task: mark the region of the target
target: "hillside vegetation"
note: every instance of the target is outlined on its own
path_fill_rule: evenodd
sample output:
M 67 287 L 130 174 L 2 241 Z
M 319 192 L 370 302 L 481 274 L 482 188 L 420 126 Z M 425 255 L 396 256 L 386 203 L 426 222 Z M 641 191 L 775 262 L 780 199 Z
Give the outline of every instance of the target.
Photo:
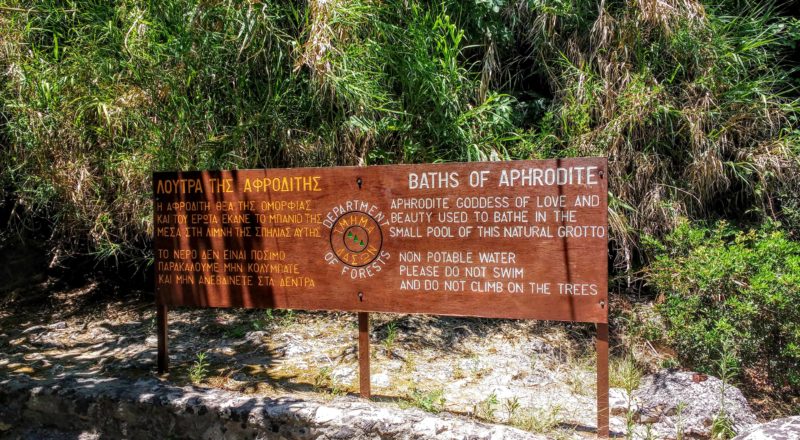
M 99 261 L 146 271 L 151 261 L 151 172 L 161 170 L 216 169 L 523 159 L 596 155 L 609 157 L 612 276 L 619 306 L 612 324 L 627 351 L 636 343 L 663 343 L 674 347 L 682 365 L 714 373 L 722 367 L 789 399 L 800 391 L 800 243 L 800 141 L 797 63 L 800 26 L 787 12 L 792 4 L 736 0 L 481 0 L 459 1 L 379 0 L 243 1 L 128 0 L 10 1 L 0 5 L 0 224 L 7 253 L 13 238 L 34 227 L 54 254 L 92 255 Z M 663 324 L 638 324 L 636 299 L 654 300 Z

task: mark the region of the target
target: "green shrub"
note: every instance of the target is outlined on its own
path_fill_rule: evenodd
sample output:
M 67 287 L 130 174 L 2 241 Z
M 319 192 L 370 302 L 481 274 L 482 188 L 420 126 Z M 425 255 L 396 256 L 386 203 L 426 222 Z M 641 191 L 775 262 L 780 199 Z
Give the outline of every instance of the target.
M 648 270 L 649 282 L 665 297 L 659 308 L 669 325 L 668 334 L 683 360 L 701 371 L 718 374 L 720 369 L 739 371 L 743 368 L 765 368 L 772 383 L 800 390 L 800 269 L 800 242 L 790 240 L 775 224 L 766 224 L 758 229 L 744 231 L 734 229 L 724 222 L 708 228 L 683 222 L 660 243 L 652 240 L 648 242 L 657 257 Z

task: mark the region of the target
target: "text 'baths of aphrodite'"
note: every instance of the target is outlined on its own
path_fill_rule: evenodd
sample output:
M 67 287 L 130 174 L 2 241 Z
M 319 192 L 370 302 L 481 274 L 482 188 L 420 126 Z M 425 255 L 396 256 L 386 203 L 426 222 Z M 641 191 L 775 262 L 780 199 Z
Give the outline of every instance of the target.
M 479 170 L 471 171 L 466 179 L 470 187 L 483 187 L 490 186 L 494 180 L 496 187 L 526 187 L 564 185 L 597 185 L 600 177 L 598 166 L 575 166 L 571 167 L 504 169 L 499 172 L 499 178 L 495 178 L 490 170 Z M 449 172 L 433 172 L 408 173 L 408 189 L 441 189 L 456 188 L 460 186 L 462 182 L 459 173 L 455 171 Z

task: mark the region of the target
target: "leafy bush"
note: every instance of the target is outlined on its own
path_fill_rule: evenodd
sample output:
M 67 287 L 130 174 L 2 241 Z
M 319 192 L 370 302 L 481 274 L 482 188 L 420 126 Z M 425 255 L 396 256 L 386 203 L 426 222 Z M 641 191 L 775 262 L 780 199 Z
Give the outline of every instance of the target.
M 659 309 L 669 324 L 669 337 L 686 363 L 708 373 L 719 374 L 721 369 L 737 371 L 741 368 L 765 368 L 772 384 L 800 389 L 800 269 L 800 242 L 790 240 L 775 224 L 767 224 L 758 229 L 743 231 L 734 229 L 722 221 L 710 229 L 683 221 L 662 243 L 651 240 L 647 242 L 658 256 L 648 271 L 649 282 L 665 297 Z

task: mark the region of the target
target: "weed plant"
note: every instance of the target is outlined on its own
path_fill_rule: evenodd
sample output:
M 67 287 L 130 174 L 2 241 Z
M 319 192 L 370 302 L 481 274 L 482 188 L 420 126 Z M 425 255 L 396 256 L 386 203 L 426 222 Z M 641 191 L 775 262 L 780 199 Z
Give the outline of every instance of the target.
M 386 334 L 381 343 L 383 347 L 388 358 L 392 358 L 394 345 L 398 334 L 398 330 L 396 322 L 392 321 L 387 324 L 385 328 L 386 330 Z
M 207 378 L 208 374 L 209 363 L 207 359 L 207 352 L 201 352 L 196 355 L 194 363 L 190 366 L 188 370 L 188 374 L 189 378 L 192 383 L 197 384 L 201 383 Z
M 439 413 L 443 411 L 445 403 L 444 393 L 442 389 L 426 390 L 428 391 L 413 388 L 409 394 L 408 399 L 404 405 L 416 407 L 430 413 Z
M 514 416 L 509 421 L 512 425 L 521 429 L 541 434 L 550 434 L 558 427 L 562 420 L 561 415 L 563 408 L 557 405 L 554 406 L 530 408 L 526 408 L 515 412 Z

